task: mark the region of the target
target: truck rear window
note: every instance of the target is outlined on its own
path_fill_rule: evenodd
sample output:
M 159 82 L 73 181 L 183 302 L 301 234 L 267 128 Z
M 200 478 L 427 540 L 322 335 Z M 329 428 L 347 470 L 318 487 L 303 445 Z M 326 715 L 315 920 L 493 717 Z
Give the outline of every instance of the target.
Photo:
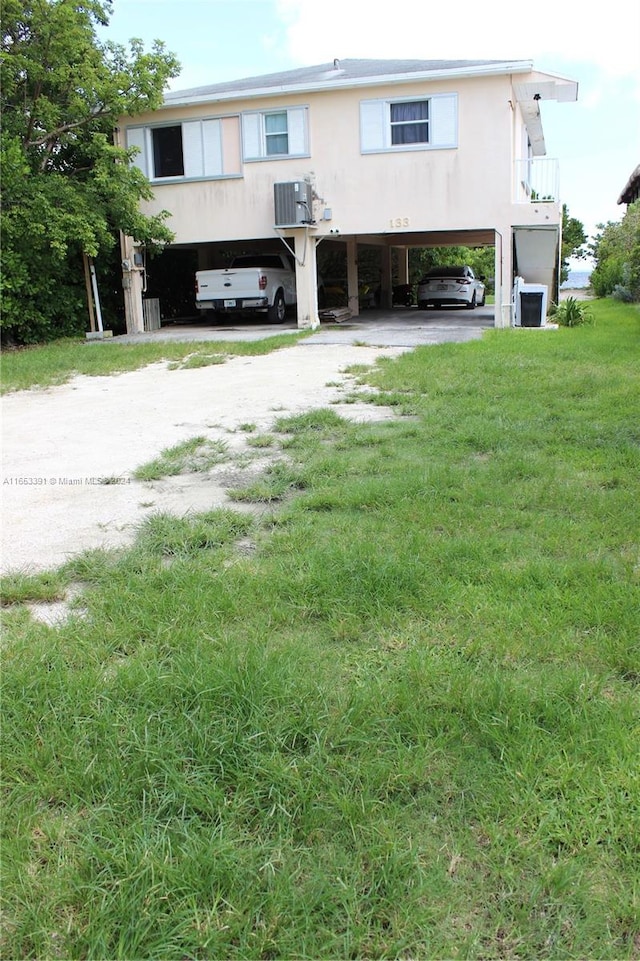
M 246 256 L 235 258 L 230 266 L 242 268 L 248 267 L 253 268 L 270 268 L 283 269 L 283 264 L 280 258 L 276 256 Z

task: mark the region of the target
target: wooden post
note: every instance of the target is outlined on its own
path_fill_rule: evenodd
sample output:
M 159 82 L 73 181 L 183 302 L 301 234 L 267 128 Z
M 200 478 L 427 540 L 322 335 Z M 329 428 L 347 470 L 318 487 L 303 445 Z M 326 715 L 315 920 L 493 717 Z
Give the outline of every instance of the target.
M 94 306 L 93 302 L 91 278 L 89 267 L 89 261 L 87 256 L 83 251 L 83 261 L 85 280 L 87 300 L 91 332 L 95 332 L 96 328 Z
M 89 262 L 90 275 L 92 284 L 94 299 L 97 317 L 98 330 L 101 334 L 103 331 L 103 327 L 97 280 L 94 264 L 91 258 Z

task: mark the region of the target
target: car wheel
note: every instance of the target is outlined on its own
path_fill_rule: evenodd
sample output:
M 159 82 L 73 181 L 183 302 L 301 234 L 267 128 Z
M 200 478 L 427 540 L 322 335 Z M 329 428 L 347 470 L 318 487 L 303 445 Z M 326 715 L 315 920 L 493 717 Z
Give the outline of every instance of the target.
M 477 305 L 476 300 L 476 294 L 474 290 L 471 301 L 467 305 L 467 309 L 471 310 L 475 309 Z
M 285 320 L 286 312 L 286 307 L 284 297 L 282 290 L 279 290 L 275 296 L 273 305 L 268 308 L 267 317 L 268 315 L 268 321 L 274 323 L 281 323 Z

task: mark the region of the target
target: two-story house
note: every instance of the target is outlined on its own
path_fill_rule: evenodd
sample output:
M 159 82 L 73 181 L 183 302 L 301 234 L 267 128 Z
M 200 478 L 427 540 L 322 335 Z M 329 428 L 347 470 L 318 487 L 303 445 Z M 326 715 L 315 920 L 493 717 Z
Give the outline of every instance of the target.
M 345 254 L 349 308 L 358 314 L 358 250 L 364 245 L 380 248 L 382 305 L 391 304 L 392 261 L 399 284 L 405 282 L 408 249 L 452 244 L 495 247 L 495 326 L 511 324 L 513 277 L 549 286 L 550 299 L 557 295 L 562 215 L 557 161 L 546 158 L 540 107 L 545 100 L 576 101 L 576 82 L 535 70 L 531 61 L 336 60 L 331 63 L 170 93 L 157 112 L 121 118 L 116 133 L 122 145 L 139 148 L 135 161 L 152 183 L 155 198 L 144 206 L 148 212 L 170 211 L 175 247 L 196 251 L 198 268 L 222 266 L 218 253 L 233 243 L 283 244 L 295 255 L 299 327 L 317 326 L 317 248 L 320 243 L 340 245 Z M 144 257 L 130 238 L 122 237 L 122 261 L 128 331 L 143 331 Z

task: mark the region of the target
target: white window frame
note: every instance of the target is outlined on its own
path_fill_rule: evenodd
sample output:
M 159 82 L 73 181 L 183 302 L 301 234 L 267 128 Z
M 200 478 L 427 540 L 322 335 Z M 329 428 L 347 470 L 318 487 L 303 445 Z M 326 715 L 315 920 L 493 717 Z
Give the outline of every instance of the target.
M 265 151 L 265 155 L 269 157 L 284 156 L 289 156 L 289 118 L 286 110 L 281 111 L 265 112 L 263 115 Z M 286 151 L 270 151 L 270 146 L 276 138 L 286 137 L 287 148 Z M 284 117 L 284 130 L 272 131 L 268 129 L 269 125 L 268 120 L 275 117 L 281 118 Z
M 390 142 L 392 146 L 405 146 L 428 145 L 431 141 L 431 103 L 429 98 L 424 98 L 419 100 L 411 99 L 389 101 Z M 393 110 L 394 106 L 405 106 L 411 104 L 427 104 L 427 117 L 418 119 L 396 120 L 393 119 Z M 394 144 L 393 139 L 394 131 L 399 130 L 407 126 L 421 126 L 425 128 L 427 134 L 426 139 L 399 144 Z
M 309 156 L 309 111 L 307 106 L 294 106 L 296 107 L 273 108 L 257 111 L 249 111 L 242 114 L 243 161 L 247 162 L 279 160 Z M 286 153 L 268 153 L 268 142 L 271 137 L 280 136 L 286 131 L 277 134 L 266 132 L 266 117 L 286 114 L 287 120 L 286 134 L 288 139 L 288 149 Z
M 360 131 L 361 153 L 398 152 L 456 148 L 458 144 L 458 97 L 454 92 L 445 94 L 432 94 L 428 96 L 403 97 L 361 101 L 360 106 Z M 392 144 L 392 130 L 391 109 L 392 104 L 413 103 L 429 103 L 428 114 L 429 138 L 428 142 Z
M 182 120 L 145 126 L 130 126 L 125 129 L 126 148 L 136 147 L 139 152 L 131 161 L 132 165 L 139 167 L 152 184 L 172 183 L 196 180 L 221 179 L 243 176 L 241 170 L 230 172 L 224 172 L 223 128 L 222 123 L 225 117 L 210 117 L 194 120 Z M 154 155 L 153 132 L 158 129 L 180 126 L 182 131 L 183 174 L 171 176 L 156 176 L 154 165 Z

